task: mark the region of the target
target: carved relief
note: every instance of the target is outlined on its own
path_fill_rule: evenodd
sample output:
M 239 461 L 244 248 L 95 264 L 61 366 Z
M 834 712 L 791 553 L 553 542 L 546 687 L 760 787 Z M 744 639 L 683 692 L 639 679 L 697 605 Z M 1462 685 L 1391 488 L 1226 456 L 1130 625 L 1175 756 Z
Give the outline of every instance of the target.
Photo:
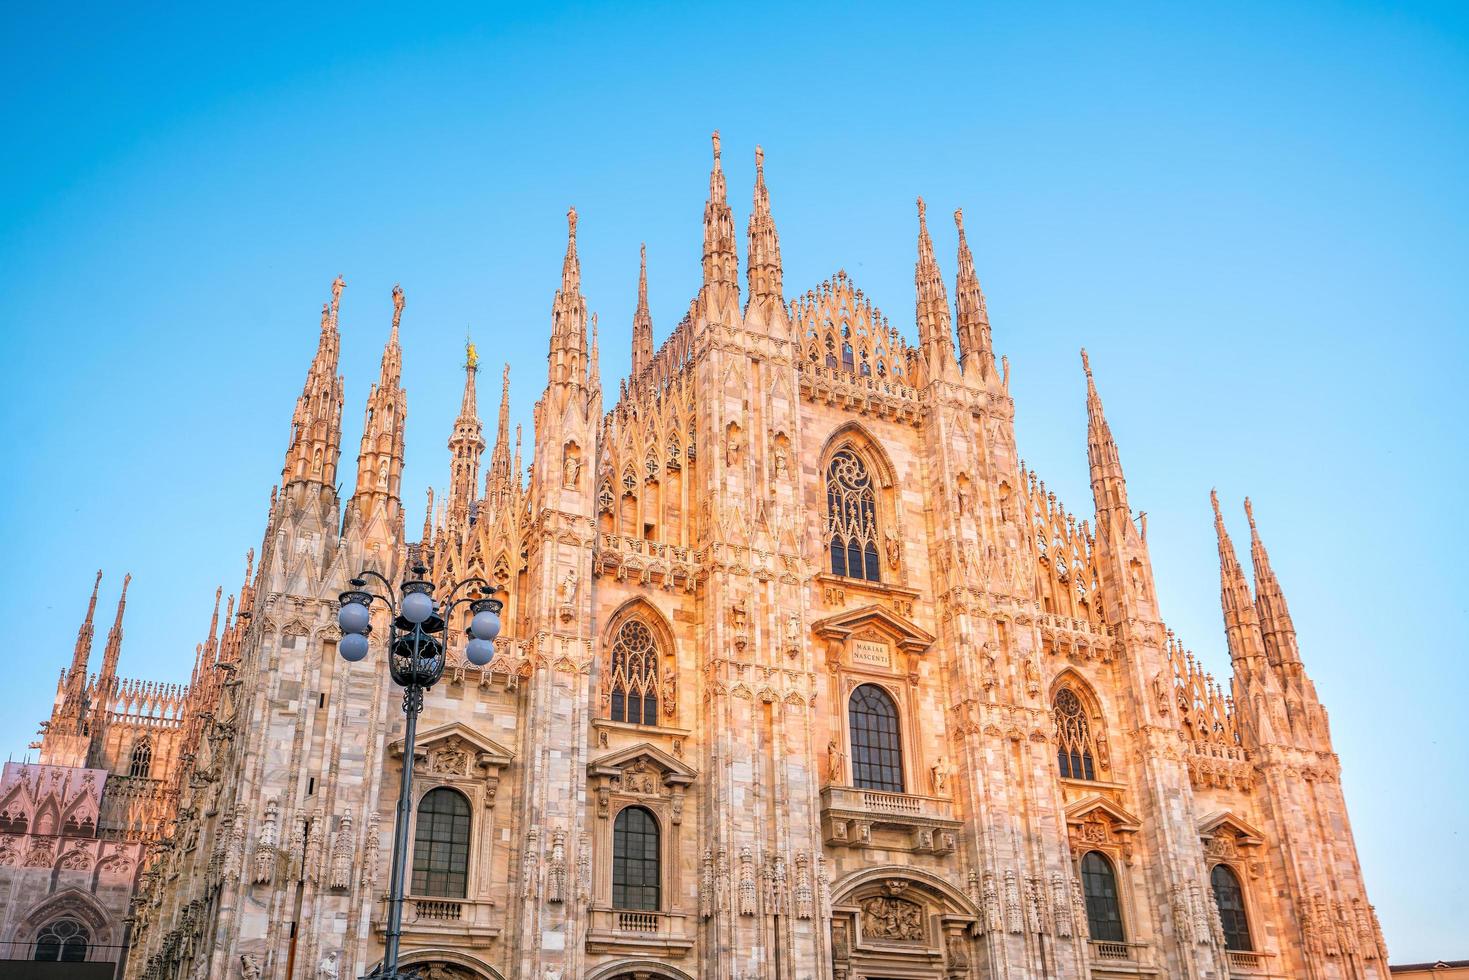
M 859 904 L 861 911 L 862 935 L 867 938 L 903 942 L 920 942 L 924 940 L 923 907 L 917 903 L 896 897 L 878 896 L 862 900 Z

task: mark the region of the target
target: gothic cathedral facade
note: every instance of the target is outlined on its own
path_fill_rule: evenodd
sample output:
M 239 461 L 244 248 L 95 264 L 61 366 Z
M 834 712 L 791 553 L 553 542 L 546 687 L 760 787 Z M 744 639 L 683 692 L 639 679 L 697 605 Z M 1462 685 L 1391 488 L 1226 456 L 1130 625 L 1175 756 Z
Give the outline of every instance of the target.
M 994 353 L 988 314 L 961 222 L 952 307 L 919 201 L 916 346 L 909 344 L 845 273 L 789 299 L 759 150 L 743 291 L 717 136 L 703 225 L 703 282 L 684 319 L 655 350 L 644 266 L 632 329 L 632 372 L 604 411 L 596 325 L 582 294 L 574 212 L 552 315 L 548 373 L 526 465 L 509 423 L 507 366 L 489 461 L 476 403 L 479 364 L 471 347 L 446 488 L 410 537 L 399 488 L 405 456 L 399 289 L 347 499 L 338 497 L 343 382 L 338 373 L 340 277 L 326 306 L 258 559 L 198 655 L 192 682 L 153 724 L 119 703 L 115 655 L 90 682 L 81 640 L 43 737 L 41 764 L 94 771 L 99 794 L 149 791 L 166 813 L 89 824 L 101 861 L 127 839 L 135 851 L 113 859 L 133 889 L 113 928 L 131 978 L 347 979 L 371 972 L 382 956 L 391 837 L 401 767 L 413 769 L 403 961 L 438 980 L 772 980 L 1301 977 L 1313 980 L 1386 980 L 1386 951 L 1358 864 L 1325 713 L 1303 664 L 1284 597 L 1250 513 L 1251 587 L 1214 501 L 1231 677 L 1227 695 L 1169 632 L 1157 603 L 1145 521 L 1134 510 L 1092 371 L 1083 354 L 1093 514 L 1079 521 L 1018 458 L 1007 364 Z M 449 669 L 426 697 L 415 753 L 405 759 L 400 694 L 384 670 L 379 618 L 369 659 L 349 665 L 338 655 L 337 598 L 362 568 L 399 582 L 420 562 L 440 588 L 479 575 L 504 602 L 504 631 L 486 667 L 464 659 L 465 621 L 450 622 Z M 26 864 L 20 823 L 0 843 L 6 875 Z M 12 909 L 6 938 L 28 941 L 46 917 Z M 146 737 L 156 771 L 139 775 L 132 764 Z

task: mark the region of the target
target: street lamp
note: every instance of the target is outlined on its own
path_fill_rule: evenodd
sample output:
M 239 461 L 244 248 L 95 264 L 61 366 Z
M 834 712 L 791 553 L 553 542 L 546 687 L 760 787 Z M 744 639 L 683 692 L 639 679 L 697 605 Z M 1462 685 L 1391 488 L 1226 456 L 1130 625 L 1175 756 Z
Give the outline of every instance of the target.
M 400 942 L 408 829 L 411 811 L 411 788 L 417 718 L 422 709 L 424 693 L 441 679 L 445 665 L 444 633 L 447 619 L 457 607 L 468 603 L 472 615 L 465 657 L 478 666 L 488 665 L 494 654 L 493 642 L 500 632 L 501 600 L 473 595 L 454 598 L 466 585 L 490 585 L 476 576 L 455 584 L 442 609 L 434 601 L 434 585 L 425 578 L 428 569 L 420 563 L 412 567 L 413 578 L 400 584 L 401 600 L 393 602 L 393 585 L 379 573 L 366 569 L 348 583 L 354 588 L 341 594 L 338 623 L 344 633 L 338 651 L 346 661 L 356 663 L 368 655 L 372 600 L 381 600 L 389 610 L 388 666 L 393 681 L 404 689 L 405 741 L 391 862 L 388 918 L 383 961 L 375 977 L 396 980 Z M 367 591 L 367 578 L 375 578 L 385 586 L 385 596 Z

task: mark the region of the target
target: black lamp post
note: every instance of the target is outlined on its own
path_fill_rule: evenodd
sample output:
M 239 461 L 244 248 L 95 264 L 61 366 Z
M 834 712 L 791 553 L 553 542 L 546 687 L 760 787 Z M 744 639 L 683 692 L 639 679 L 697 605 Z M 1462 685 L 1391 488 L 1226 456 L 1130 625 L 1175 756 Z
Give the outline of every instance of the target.
M 412 776 L 417 719 L 423 705 L 423 694 L 441 679 L 447 657 L 443 637 L 447 619 L 456 607 L 467 603 L 473 614 L 466 657 L 480 667 L 490 662 L 494 654 L 493 641 L 500 631 L 501 600 L 470 596 L 454 599 L 467 584 L 489 585 L 477 576 L 456 584 L 441 610 L 434 601 L 434 585 L 425 579 L 427 567 L 416 563 L 411 570 L 415 577 L 400 584 L 401 600 L 392 599 L 393 586 L 379 573 L 366 569 L 350 582 L 354 589 L 340 594 L 339 624 L 344 634 L 338 650 L 347 662 L 359 662 L 368 654 L 372 600 L 384 601 L 391 615 L 388 644 L 388 666 L 393 681 L 404 689 L 405 744 L 391 860 L 388 917 L 383 962 L 373 977 L 389 980 L 399 978 L 398 968 L 408 831 L 411 812 Z M 385 596 L 369 592 L 366 588 L 369 576 L 385 585 Z

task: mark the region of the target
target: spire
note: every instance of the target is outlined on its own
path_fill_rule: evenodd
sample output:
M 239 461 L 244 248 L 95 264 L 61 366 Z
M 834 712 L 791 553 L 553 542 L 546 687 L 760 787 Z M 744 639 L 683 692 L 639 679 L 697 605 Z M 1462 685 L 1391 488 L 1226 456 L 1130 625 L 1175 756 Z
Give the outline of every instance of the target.
M 515 486 L 517 490 L 521 489 L 521 482 L 523 478 L 522 457 L 522 428 L 518 423 L 516 429 L 514 458 L 513 463 L 513 473 L 515 482 Z
M 653 327 L 648 305 L 646 247 L 645 242 L 640 249 L 640 265 L 637 307 L 634 315 L 633 326 L 631 373 L 631 378 L 637 378 L 652 360 L 653 354 Z
M 475 344 L 466 339 L 465 382 L 460 411 L 448 444 L 451 454 L 451 467 L 448 520 L 451 525 L 462 528 L 467 526 L 477 487 L 480 456 L 484 448 L 481 422 L 477 415 L 476 382 L 478 358 Z
M 401 476 L 404 459 L 404 424 L 406 417 L 406 391 L 401 388 L 401 349 L 399 345 L 399 326 L 405 303 L 404 291 L 396 284 L 391 293 L 393 310 L 390 334 L 382 355 L 379 381 L 369 390 L 358 459 L 356 487 L 353 498 L 358 510 L 365 513 L 376 503 L 399 502 Z
M 1243 667 L 1246 673 L 1253 672 L 1265 662 L 1264 645 L 1256 612 L 1247 583 L 1222 518 L 1216 491 L 1211 490 L 1210 497 L 1214 515 L 1220 563 L 1221 585 L 1221 603 L 1230 655 L 1237 669 Z
M 578 215 L 572 207 L 568 212 L 568 241 L 563 264 L 561 285 L 553 300 L 553 322 L 549 361 L 549 381 L 554 383 L 581 384 L 584 377 L 587 348 L 586 328 L 587 316 L 585 300 L 581 293 L 580 269 L 576 240 Z
M 116 679 L 116 673 L 123 633 L 123 623 L 128 589 L 130 584 L 131 576 L 129 572 L 125 577 L 117 606 L 114 623 L 109 631 L 104 653 L 104 659 L 100 677 L 105 684 Z
M 738 300 L 737 265 L 732 212 L 727 202 L 725 176 L 722 170 L 719 132 L 712 133 L 713 163 L 710 175 L 709 197 L 706 202 L 704 218 L 703 286 L 700 297 L 706 307 L 716 307 L 726 302 L 736 305 Z
M 977 277 L 973 257 L 968 244 L 963 223 L 962 208 L 953 213 L 958 232 L 958 261 L 959 269 L 956 282 L 956 304 L 960 365 L 967 369 L 977 367 L 982 377 L 987 378 L 994 373 L 995 366 L 990 325 L 985 298 Z
M 1087 385 L 1088 439 L 1088 452 L 1095 505 L 1100 519 L 1105 515 L 1119 517 L 1125 523 L 1130 524 L 1130 512 L 1127 500 L 1126 487 L 1117 446 L 1104 415 L 1101 401 L 1093 377 L 1087 353 L 1083 347 L 1081 354 Z
M 1256 593 L 1255 605 L 1262 631 L 1268 660 L 1274 667 L 1283 664 L 1299 664 L 1300 660 L 1295 631 L 1282 589 L 1270 564 L 1268 554 L 1258 532 L 1249 497 L 1243 501 L 1251 532 L 1251 547 Z
M 782 265 L 778 235 L 770 208 L 770 202 L 763 169 L 763 149 L 757 145 L 755 152 L 756 174 L 753 206 L 748 225 L 747 240 L 747 267 L 748 290 L 746 312 L 748 318 L 752 308 L 763 314 L 767 323 L 775 307 L 783 307 Z
M 68 673 L 69 678 L 79 677 L 85 679 L 94 635 L 94 618 L 100 584 L 104 572 L 99 569 L 96 574 L 94 585 L 83 622 L 79 628 L 74 650 L 73 660 Z
M 919 224 L 918 257 L 915 268 L 916 310 L 920 346 L 928 360 L 930 378 L 938 377 L 947 365 L 954 363 L 951 317 L 945 289 L 926 222 L 926 204 L 920 196 L 917 201 Z
M 503 492 L 510 487 L 511 465 L 509 434 L 510 392 L 510 365 L 505 363 L 502 373 L 502 389 L 500 401 L 495 442 L 490 463 L 486 474 L 485 493 L 486 497 Z
M 424 548 L 429 547 L 432 541 L 433 533 L 434 491 L 431 485 L 427 490 L 427 501 L 421 539 L 421 543 Z
M 339 276 L 331 283 L 331 301 L 323 305 L 318 345 L 295 409 L 291 437 L 282 474 L 284 486 L 296 482 L 309 482 L 333 489 L 336 484 L 336 471 L 340 453 L 340 435 L 342 404 L 342 380 L 337 374 L 340 336 L 337 327 L 340 297 L 346 282 Z
M 586 383 L 589 391 L 601 392 L 598 332 L 598 315 L 593 311 L 590 318 L 591 326 L 591 342 Z

